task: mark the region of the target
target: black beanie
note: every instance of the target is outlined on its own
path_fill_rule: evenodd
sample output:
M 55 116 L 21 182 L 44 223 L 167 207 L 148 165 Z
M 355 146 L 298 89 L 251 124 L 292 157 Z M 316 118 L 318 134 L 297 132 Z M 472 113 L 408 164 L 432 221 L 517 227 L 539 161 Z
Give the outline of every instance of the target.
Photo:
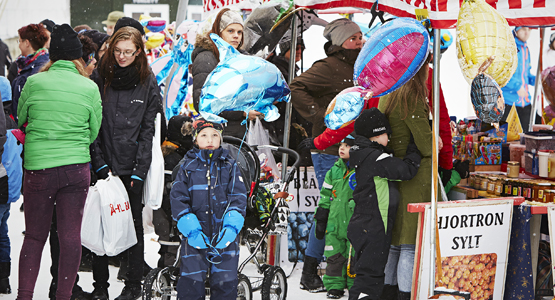
M 40 22 L 51 34 L 53 32 L 53 28 L 56 24 L 51 20 L 49 19 L 45 19 Z
M 104 33 L 102 33 L 96 30 L 86 30 L 88 31 L 84 31 L 82 34 L 92 39 L 93 41 L 96 45 L 98 49 L 99 50 L 102 46 L 109 38 L 110 36 Z
M 193 130 L 192 125 L 193 121 L 190 117 L 183 115 L 178 115 L 171 117 L 168 123 L 167 130 L 167 140 L 171 142 L 176 143 L 183 147 L 192 148 L 193 142 Z
M 203 119 L 197 119 L 193 124 L 193 140 L 196 140 L 197 135 L 204 129 L 207 128 L 212 128 L 219 132 L 221 138 L 222 137 L 223 138 L 222 134 L 223 132 L 223 126 L 220 124 L 207 121 Z
M 359 117 L 355 120 L 354 129 L 356 134 L 368 138 L 378 136 L 385 133 L 391 134 L 391 128 L 387 117 L 376 108 L 374 107 L 363 111 Z
M 143 27 L 140 22 L 132 18 L 128 17 L 121 17 L 116 23 L 114 27 L 114 33 L 116 33 L 120 28 L 128 26 L 137 29 L 144 37 L 145 33 L 145 32 Z
M 341 142 L 341 143 L 345 143 L 349 146 L 354 146 L 355 142 L 355 138 L 353 136 L 349 135 L 348 136 L 344 138 Z
M 64 60 L 73 60 L 81 58 L 83 54 L 82 49 L 82 45 L 78 37 L 78 34 L 67 24 L 63 24 L 61 25 L 55 25 L 53 31 L 51 35 L 51 39 L 49 53 L 50 59 L 51 61 Z

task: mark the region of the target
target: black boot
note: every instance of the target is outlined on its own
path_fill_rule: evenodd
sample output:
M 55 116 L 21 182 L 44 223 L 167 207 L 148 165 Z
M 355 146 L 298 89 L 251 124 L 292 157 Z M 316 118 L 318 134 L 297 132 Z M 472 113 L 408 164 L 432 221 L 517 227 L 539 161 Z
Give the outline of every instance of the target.
M 397 285 L 384 285 L 383 291 L 381 296 L 380 299 L 381 300 L 396 300 L 399 291 Z
M 330 289 L 327 293 L 327 298 L 330 299 L 338 299 L 342 298 L 344 294 L 344 290 L 332 289 Z
M 397 300 L 410 300 L 411 298 L 411 293 L 409 292 L 403 292 L 399 291 Z
M 91 299 L 96 300 L 109 300 L 109 296 L 108 291 L 109 284 L 103 284 L 93 283 L 94 288 L 95 287 L 91 295 Z
M 300 288 L 314 293 L 318 292 L 322 292 L 326 291 L 322 280 L 317 273 L 318 265 L 317 259 L 309 256 L 305 256 L 304 264 L 300 284 Z
M 9 283 L 9 279 L 11 267 L 11 263 L 9 262 L 4 262 L 0 263 L 0 294 L 11 294 L 11 288 Z
M 138 285 L 125 285 L 123 289 L 121 294 L 114 300 L 134 300 L 140 298 L 142 294 L 142 289 L 140 284 Z

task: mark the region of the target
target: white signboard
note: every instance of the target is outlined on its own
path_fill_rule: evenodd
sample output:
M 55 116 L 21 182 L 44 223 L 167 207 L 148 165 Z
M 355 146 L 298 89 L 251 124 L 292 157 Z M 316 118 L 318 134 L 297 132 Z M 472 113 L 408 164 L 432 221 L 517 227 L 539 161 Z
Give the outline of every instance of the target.
M 442 276 L 439 283 L 436 279 L 436 290 L 445 290 L 462 294 L 470 295 L 470 299 L 503 299 L 505 277 L 509 245 L 513 206 L 513 199 L 506 199 L 502 200 L 480 201 L 465 201 L 461 203 L 438 203 L 437 213 L 438 217 L 439 241 L 442 260 Z M 430 248 L 430 204 L 425 209 L 424 224 L 420 227 L 419 236 L 423 235 L 419 261 L 415 256 L 415 276 L 418 276 L 416 283 L 416 299 L 428 299 L 430 260 L 433 252 Z
M 290 195 L 287 200 L 291 212 L 314 212 L 318 204 L 320 197 L 320 192 L 314 170 L 312 167 L 307 168 L 306 178 L 304 171 L 304 167 L 301 167 L 300 176 L 300 180 L 295 173 L 295 178 L 290 182 L 288 190 Z M 297 187 L 299 187 L 298 193 L 297 191 Z

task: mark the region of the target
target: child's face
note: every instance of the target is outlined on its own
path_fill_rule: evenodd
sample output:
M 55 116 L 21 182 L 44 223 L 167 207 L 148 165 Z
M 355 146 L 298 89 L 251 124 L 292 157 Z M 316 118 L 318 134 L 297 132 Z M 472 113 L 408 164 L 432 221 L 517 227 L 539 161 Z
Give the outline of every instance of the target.
M 530 28 L 526 27 L 523 27 L 517 31 L 516 33 L 517 39 L 518 37 L 521 41 L 525 42 L 529 39 L 530 35 Z
M 386 133 L 381 134 L 381 135 L 370 138 L 371 141 L 374 141 L 384 146 L 387 146 L 389 139 L 389 137 L 387 133 Z
M 339 152 L 339 154 L 340 158 L 345 159 L 349 159 L 349 150 L 352 147 L 345 143 L 340 143 Z
M 212 128 L 205 128 L 199 132 L 196 138 L 196 142 L 199 148 L 199 149 L 203 149 L 214 150 L 219 148 L 221 140 L 219 132 Z

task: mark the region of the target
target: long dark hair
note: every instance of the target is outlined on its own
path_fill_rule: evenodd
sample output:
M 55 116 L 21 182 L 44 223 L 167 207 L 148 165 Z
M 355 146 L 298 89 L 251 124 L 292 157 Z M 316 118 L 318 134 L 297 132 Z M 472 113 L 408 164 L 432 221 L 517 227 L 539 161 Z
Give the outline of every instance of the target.
M 134 62 L 128 67 L 136 67 L 140 76 L 141 83 L 144 84 L 150 75 L 151 71 L 144 49 L 145 49 L 141 34 L 137 29 L 129 26 L 126 26 L 119 29 L 111 38 L 109 42 L 109 46 L 106 53 L 102 58 L 99 68 L 99 73 L 104 79 L 105 87 L 108 87 L 114 77 L 114 68 L 118 63 L 114 54 L 115 45 L 120 41 L 131 40 L 137 49 L 137 53 Z
M 414 112 L 418 102 L 422 102 L 423 105 L 429 109 L 428 100 L 427 101 L 428 93 L 427 83 L 428 75 L 428 66 L 431 56 L 428 56 L 425 62 L 413 78 L 395 91 L 391 93 L 386 104 L 384 114 L 388 117 L 394 109 L 399 105 L 401 106 L 401 119 L 405 119 L 408 115 L 409 112 Z
M 208 33 L 207 35 L 212 45 L 212 49 L 209 50 L 211 50 L 218 61 L 219 63 L 219 52 L 216 45 L 214 43 L 210 38 L 210 33 L 214 33 L 221 37 L 221 33 L 220 26 L 222 15 L 226 12 L 230 10 L 229 8 L 223 8 L 217 15 L 212 26 L 212 28 Z M 237 48 L 237 50 L 241 48 L 244 42 L 244 32 L 241 37 L 241 40 Z

